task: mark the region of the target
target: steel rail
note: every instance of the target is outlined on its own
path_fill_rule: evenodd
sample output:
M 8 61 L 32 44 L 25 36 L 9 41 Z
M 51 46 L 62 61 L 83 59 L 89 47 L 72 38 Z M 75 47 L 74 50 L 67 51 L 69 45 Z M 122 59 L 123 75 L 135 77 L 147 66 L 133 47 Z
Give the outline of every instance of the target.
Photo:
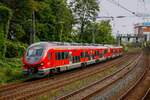
M 137 64 L 139 59 L 140 59 L 141 56 L 139 56 L 137 60 L 136 58 L 136 61 L 132 62 L 127 65 L 126 65 L 122 68 L 113 73 L 112 74 L 105 77 L 103 79 L 89 85 L 80 89 L 69 94 L 59 98 L 59 100 L 65 100 L 69 98 L 69 97 L 73 97 L 75 95 L 79 94 L 87 89 L 91 88 L 91 87 L 103 82 L 105 82 L 106 79 L 106 84 L 99 89 L 93 92 L 88 94 L 88 95 L 82 97 L 84 98 L 81 97 L 80 99 L 84 99 L 85 100 L 92 96 L 94 94 L 104 89 L 109 86 L 114 82 L 118 80 L 116 80 L 108 84 L 107 78 L 108 79 L 115 75 L 119 72 L 126 68 L 126 67 L 130 65 L 131 67 L 131 64 L 135 64 L 136 65 Z M 119 79 L 123 77 L 121 75 L 121 77 Z M 130 72 L 132 70 L 131 68 Z

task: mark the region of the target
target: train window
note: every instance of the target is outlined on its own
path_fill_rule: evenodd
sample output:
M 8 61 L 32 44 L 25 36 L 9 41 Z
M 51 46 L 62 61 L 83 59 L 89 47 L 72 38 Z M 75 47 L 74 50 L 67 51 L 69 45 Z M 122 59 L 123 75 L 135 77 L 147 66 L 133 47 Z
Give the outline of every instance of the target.
M 74 55 L 72 58 L 72 63 L 74 63 Z
M 75 56 L 75 64 L 77 61 L 77 56 Z
M 68 57 L 68 52 L 64 52 L 63 57 L 64 55 L 64 59 L 67 59 Z
M 63 57 L 62 52 L 59 52 L 59 60 L 62 60 Z
M 101 52 L 99 56 L 101 59 L 103 55 Z
M 69 55 L 69 53 L 68 52 L 64 52 L 64 59 L 67 59 Z
M 72 62 L 75 63 L 80 62 L 80 57 L 78 56 L 73 56 Z
M 51 58 L 51 53 L 48 53 L 48 60 L 52 59 Z
M 61 53 L 61 58 L 62 60 L 66 58 L 65 57 L 64 52 Z
M 75 56 L 75 64 L 77 61 L 77 56 Z
M 91 60 L 91 57 L 89 53 L 88 56 L 88 60 Z
M 81 57 L 77 56 L 77 62 L 80 62 L 80 58 Z
M 81 58 L 89 57 L 90 55 L 89 56 L 88 52 L 81 52 Z
M 36 57 L 34 56 L 38 57 L 42 56 L 43 52 L 43 48 L 39 47 L 33 47 L 35 48 L 30 48 L 27 53 L 27 56 L 32 57 Z
M 66 52 L 64 52 L 64 59 L 67 59 L 66 54 Z
M 78 62 L 80 62 L 80 56 L 76 57 L 78 58 Z
M 81 58 L 82 58 L 86 57 L 84 56 L 84 52 L 81 52 Z
M 89 56 L 87 51 L 86 53 L 85 51 L 85 57 L 88 57 Z
M 76 61 L 76 57 L 74 55 L 72 60 L 74 60 L 71 62 L 75 63 Z
M 57 51 L 55 54 L 55 59 L 58 60 L 57 57 Z
M 95 52 L 95 55 L 99 55 L 99 51 L 97 49 Z
M 58 55 L 58 52 L 56 52 L 56 60 L 60 60 L 58 58 L 59 53 Z
M 92 54 L 92 59 L 94 59 L 94 54 Z
M 97 55 L 99 55 L 99 51 L 97 51 Z
M 106 54 L 108 50 L 106 48 L 104 51 L 104 54 Z
M 56 55 L 56 60 L 61 60 L 62 58 L 62 54 L 59 52 L 57 52 Z
M 37 49 L 36 52 L 36 56 L 41 56 L 43 51 L 43 49 Z
M 95 53 L 95 57 L 97 55 L 97 51 L 95 51 L 94 55 Z

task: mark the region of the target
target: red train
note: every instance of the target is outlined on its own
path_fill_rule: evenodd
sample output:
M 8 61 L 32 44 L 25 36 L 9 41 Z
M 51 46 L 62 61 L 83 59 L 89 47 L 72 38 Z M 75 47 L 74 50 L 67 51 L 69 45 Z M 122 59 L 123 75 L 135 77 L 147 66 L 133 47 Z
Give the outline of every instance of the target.
M 23 58 L 23 65 L 24 63 L 23 69 L 24 75 L 38 77 L 42 77 L 51 73 L 53 73 L 71 69 L 74 68 L 80 67 L 84 67 L 90 64 L 98 63 L 98 62 L 121 56 L 123 52 L 123 48 L 120 46 L 112 46 L 108 45 L 102 46 L 98 44 L 97 45 L 83 44 L 82 45 L 78 43 L 70 43 L 72 44 L 67 43 L 49 42 L 38 42 L 40 43 L 31 44 L 33 45 L 29 46 Z

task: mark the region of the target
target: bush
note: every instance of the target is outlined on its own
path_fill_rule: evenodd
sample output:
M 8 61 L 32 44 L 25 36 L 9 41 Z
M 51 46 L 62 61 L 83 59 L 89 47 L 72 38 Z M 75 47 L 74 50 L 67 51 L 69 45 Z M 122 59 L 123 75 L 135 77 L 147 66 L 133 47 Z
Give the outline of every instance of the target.
M 122 44 L 123 48 L 124 51 L 127 52 L 128 52 L 128 46 L 126 44 Z
M 23 78 L 22 71 L 22 67 L 21 60 L 17 58 L 13 58 L 9 59 L 11 58 L 8 58 L 4 59 L 0 59 L 0 70 L 1 68 L 0 73 L 0 84 L 6 84 L 4 83 L 14 82 L 22 79 Z
M 7 41 L 6 43 L 7 47 L 6 52 L 6 57 L 9 58 L 19 57 L 23 56 L 23 54 L 25 50 L 25 48 L 28 46 L 22 43 L 17 42 L 13 42 Z

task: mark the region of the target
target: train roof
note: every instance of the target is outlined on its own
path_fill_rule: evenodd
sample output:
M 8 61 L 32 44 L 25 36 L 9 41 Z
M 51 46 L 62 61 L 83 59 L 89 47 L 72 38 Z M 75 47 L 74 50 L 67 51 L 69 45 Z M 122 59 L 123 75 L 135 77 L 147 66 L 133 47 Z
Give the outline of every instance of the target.
M 100 44 L 89 44 L 75 43 L 71 43 L 57 42 L 39 42 L 35 43 L 29 46 L 29 48 L 36 46 L 40 46 L 39 45 L 45 48 L 50 49 L 67 49 L 65 48 L 70 49 L 89 49 L 96 48 L 94 49 L 103 48 L 111 48 L 109 47 L 118 48 L 122 47 L 120 46 L 116 46 L 108 45 L 104 45 L 104 46 Z
M 103 45 L 110 48 L 122 48 L 122 46 L 112 45 Z

